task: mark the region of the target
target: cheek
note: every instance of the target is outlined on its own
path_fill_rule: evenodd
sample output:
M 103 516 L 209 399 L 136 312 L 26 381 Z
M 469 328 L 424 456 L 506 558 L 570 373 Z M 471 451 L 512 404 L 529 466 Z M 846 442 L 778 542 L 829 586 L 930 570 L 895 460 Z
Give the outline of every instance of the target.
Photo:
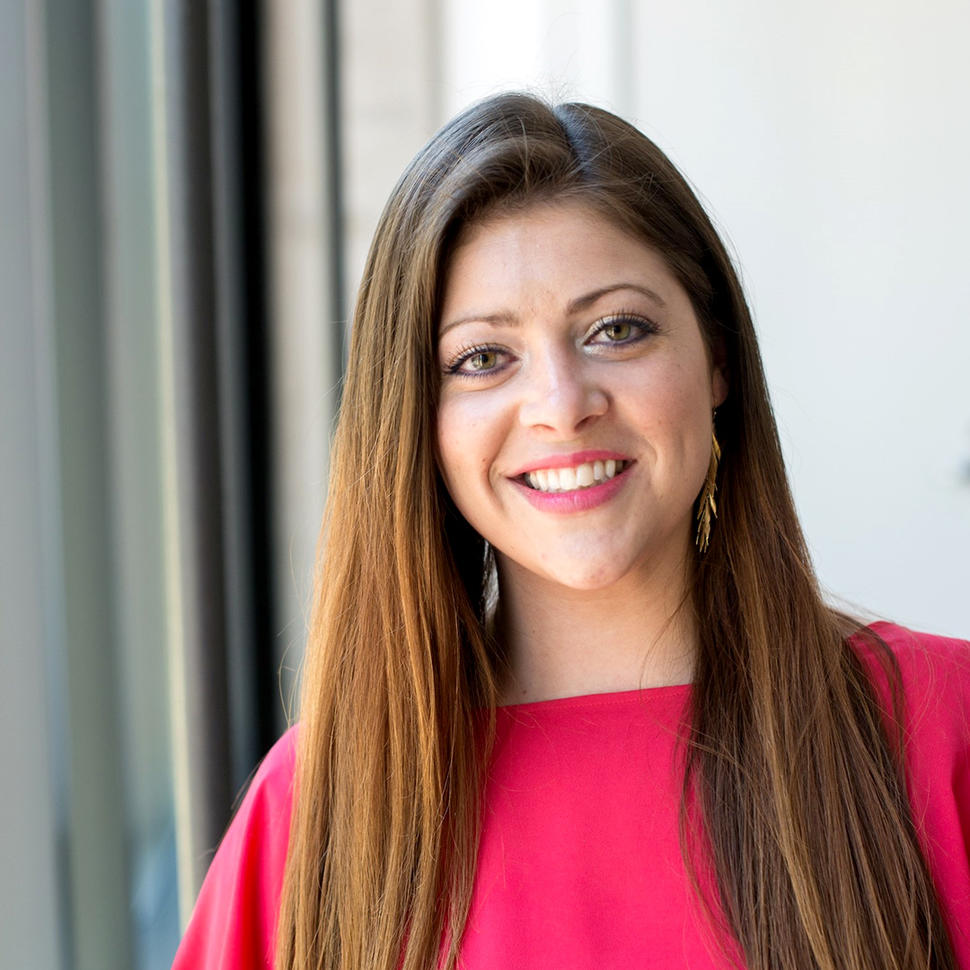
M 622 400 L 629 401 L 635 406 L 636 421 L 648 437 L 658 435 L 665 440 L 694 437 L 698 429 L 707 420 L 709 391 L 705 389 L 703 378 L 693 369 L 683 367 L 675 361 L 666 366 L 658 367 L 638 376 L 638 381 L 621 392 Z
M 436 435 L 439 467 L 446 486 L 456 505 L 462 506 L 464 497 L 481 482 L 490 462 L 489 439 L 489 427 L 476 408 L 461 400 L 444 400 L 438 410 Z
M 683 487 L 693 488 L 696 479 L 699 488 L 708 467 L 711 445 L 711 418 L 712 408 L 710 375 L 704 368 L 675 365 L 653 374 L 653 380 L 640 398 L 640 425 L 646 438 L 656 449 L 655 457 L 664 476 L 669 478 L 671 484 L 680 482 Z
M 459 443 L 456 434 L 456 426 L 452 416 L 452 411 L 446 406 L 440 406 L 436 418 L 436 451 L 439 470 L 446 487 L 453 500 L 455 499 L 454 481 L 456 476 L 456 463 L 460 454 L 458 447 Z
M 509 438 L 514 406 L 501 388 L 443 395 L 438 412 L 438 428 L 439 446 L 444 447 L 446 439 L 450 450 L 466 457 L 476 454 L 482 462 L 499 454 Z

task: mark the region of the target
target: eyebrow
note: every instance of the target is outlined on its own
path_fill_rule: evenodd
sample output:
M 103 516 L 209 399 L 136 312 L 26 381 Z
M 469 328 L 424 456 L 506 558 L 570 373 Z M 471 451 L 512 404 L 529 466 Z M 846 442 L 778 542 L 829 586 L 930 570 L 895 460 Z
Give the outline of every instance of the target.
M 602 297 L 618 290 L 628 289 L 638 292 L 662 308 L 666 308 L 666 302 L 654 291 L 639 284 L 627 282 L 619 282 L 594 290 L 571 301 L 567 308 L 567 313 L 572 314 L 581 310 L 586 309 Z
M 666 301 L 650 288 L 632 282 L 619 282 L 601 287 L 575 298 L 567 306 L 566 311 L 567 315 L 572 315 L 590 307 L 603 297 L 619 290 L 631 290 L 639 293 L 662 309 L 667 307 Z M 515 326 L 519 320 L 511 311 L 501 311 L 496 313 L 484 314 L 473 312 L 450 321 L 440 329 L 439 336 L 460 325 L 471 322 L 484 323 L 500 326 Z

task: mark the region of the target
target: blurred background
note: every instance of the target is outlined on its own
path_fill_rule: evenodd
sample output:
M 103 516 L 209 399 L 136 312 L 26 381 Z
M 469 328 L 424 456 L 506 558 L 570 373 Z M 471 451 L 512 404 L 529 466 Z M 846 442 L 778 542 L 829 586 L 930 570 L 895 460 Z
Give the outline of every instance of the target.
M 0 778 L 0 969 L 149 970 L 168 967 L 206 866 L 255 763 L 286 725 L 302 646 L 346 328 L 365 251 L 381 206 L 406 161 L 446 118 L 479 96 L 508 87 L 599 103 L 638 123 L 689 176 L 734 250 L 751 298 L 798 503 L 823 584 L 840 600 L 927 630 L 970 636 L 970 243 L 969 5 L 955 0 L 822 0 L 802 5 L 753 0 L 347 0 L 0 0 Z

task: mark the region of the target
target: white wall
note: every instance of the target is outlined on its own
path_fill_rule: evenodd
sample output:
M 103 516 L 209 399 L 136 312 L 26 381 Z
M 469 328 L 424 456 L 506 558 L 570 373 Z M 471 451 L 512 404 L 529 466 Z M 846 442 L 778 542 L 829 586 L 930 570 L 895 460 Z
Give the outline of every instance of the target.
M 679 0 L 672 2 L 497 0 L 486 7 L 468 0 L 453 0 L 442 7 L 442 103 L 446 115 L 488 92 L 515 86 L 598 102 L 629 117 L 663 146 L 691 179 L 737 253 L 753 306 L 798 504 L 824 586 L 853 604 L 925 629 L 970 636 L 970 243 L 970 115 L 966 108 L 970 69 L 963 47 L 970 32 L 970 5 L 932 0 L 921 6 L 860 0 L 818 0 L 813 4 L 775 4 L 760 0 Z
M 809 6 L 743 3 L 718 4 L 684 0 L 677 4 L 643 6 L 634 29 L 644 52 L 636 82 L 636 112 L 674 153 L 707 197 L 736 245 L 755 309 L 799 506 L 823 582 L 838 595 L 919 626 L 970 635 L 970 402 L 967 373 L 970 362 L 970 251 L 965 228 L 970 222 L 970 124 L 965 104 L 970 72 L 960 41 L 970 35 L 970 7 L 936 0 L 923 7 L 826 0 Z

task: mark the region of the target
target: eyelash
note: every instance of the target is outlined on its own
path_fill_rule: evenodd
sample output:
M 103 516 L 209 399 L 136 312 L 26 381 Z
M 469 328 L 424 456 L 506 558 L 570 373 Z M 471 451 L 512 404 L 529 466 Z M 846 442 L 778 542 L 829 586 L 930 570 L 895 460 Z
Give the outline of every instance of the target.
M 631 324 L 636 332 L 624 340 L 598 344 L 596 346 L 609 346 L 624 347 L 637 342 L 646 336 L 659 332 L 659 328 L 652 321 L 638 313 L 631 311 L 620 311 L 599 319 L 587 335 L 583 342 L 588 342 L 611 326 L 623 323 Z M 444 367 L 444 372 L 448 375 L 474 379 L 494 375 L 500 368 L 493 368 L 478 372 L 463 372 L 461 369 L 470 359 L 479 354 L 492 353 L 499 355 L 507 352 L 504 348 L 490 344 L 475 344 L 459 349 L 450 359 Z

